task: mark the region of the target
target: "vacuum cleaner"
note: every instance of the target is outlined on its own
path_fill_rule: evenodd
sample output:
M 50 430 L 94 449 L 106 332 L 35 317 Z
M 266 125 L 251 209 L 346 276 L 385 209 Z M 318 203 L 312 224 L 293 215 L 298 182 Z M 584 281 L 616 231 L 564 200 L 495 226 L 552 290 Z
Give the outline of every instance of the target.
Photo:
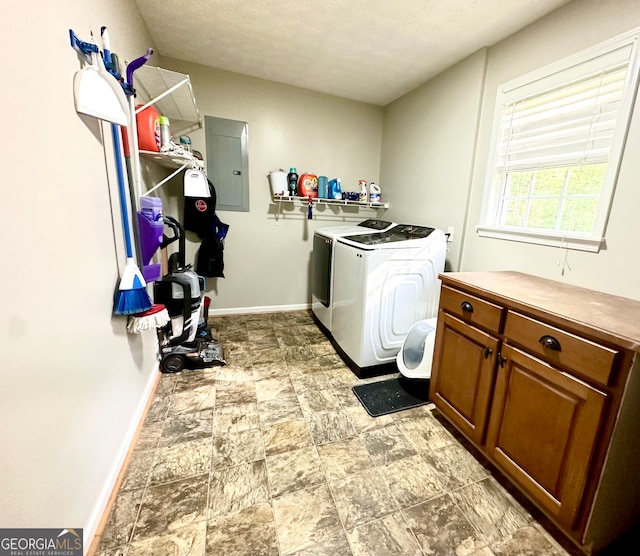
M 167 274 L 154 283 L 154 302 L 165 305 L 170 317 L 169 323 L 158 330 L 160 357 L 160 371 L 167 373 L 177 373 L 186 368 L 191 369 L 203 368 L 226 364 L 221 344 L 213 338 L 210 330 L 207 326 L 208 303 L 204 302 L 205 279 L 192 270 L 190 265 L 185 265 L 185 236 L 184 229 L 176 219 L 165 215 L 163 223 L 173 231 L 172 237 L 163 233 L 162 250 L 177 240 L 179 245 L 178 250 L 169 257 Z

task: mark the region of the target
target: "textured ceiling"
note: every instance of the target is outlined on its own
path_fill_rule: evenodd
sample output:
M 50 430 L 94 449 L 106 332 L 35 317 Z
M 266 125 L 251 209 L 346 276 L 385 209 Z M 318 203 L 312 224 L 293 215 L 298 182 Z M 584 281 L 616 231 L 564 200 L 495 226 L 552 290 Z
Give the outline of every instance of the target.
M 386 105 L 477 50 L 498 42 L 564 4 L 570 0 L 184 0 L 160 2 L 156 0 L 136 0 L 160 56 L 164 56 L 379 105 Z

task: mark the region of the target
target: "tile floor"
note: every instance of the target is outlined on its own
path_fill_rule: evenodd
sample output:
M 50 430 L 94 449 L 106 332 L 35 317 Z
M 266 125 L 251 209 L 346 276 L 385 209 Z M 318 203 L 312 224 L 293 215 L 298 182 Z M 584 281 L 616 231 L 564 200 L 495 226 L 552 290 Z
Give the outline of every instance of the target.
M 256 556 L 331 555 L 341 556 L 440 555 L 493 556 L 521 554 L 550 556 L 579 553 L 569 544 L 541 527 L 542 518 L 517 495 L 513 497 L 492 470 L 463 447 L 464 442 L 441 420 L 432 404 L 372 419 L 357 400 L 350 387 L 361 382 L 341 360 L 308 311 L 210 318 L 210 323 L 225 348 L 228 366 L 162 376 L 98 549 L 97 556 L 184 555 Z

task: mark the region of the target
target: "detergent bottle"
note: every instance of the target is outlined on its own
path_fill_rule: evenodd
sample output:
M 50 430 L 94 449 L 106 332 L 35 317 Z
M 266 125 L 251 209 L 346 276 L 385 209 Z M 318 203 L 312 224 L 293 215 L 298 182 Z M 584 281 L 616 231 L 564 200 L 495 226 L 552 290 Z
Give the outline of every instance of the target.
M 160 119 L 160 113 L 152 106 L 150 106 L 136 115 L 136 122 L 138 138 L 138 146 L 140 150 L 155 152 L 160 152 L 161 148 Z M 136 108 L 143 106 L 139 105 Z
M 291 167 L 287 176 L 288 188 L 288 194 L 291 196 L 296 196 L 298 193 L 298 176 L 296 167 Z
M 342 195 L 341 182 L 340 178 L 336 178 L 329 180 L 328 184 L 329 194 L 329 198 L 338 200 L 342 199 Z
M 372 182 L 371 181 L 369 188 L 369 202 L 374 203 L 379 203 L 381 199 L 381 191 L 380 187 L 376 184 Z

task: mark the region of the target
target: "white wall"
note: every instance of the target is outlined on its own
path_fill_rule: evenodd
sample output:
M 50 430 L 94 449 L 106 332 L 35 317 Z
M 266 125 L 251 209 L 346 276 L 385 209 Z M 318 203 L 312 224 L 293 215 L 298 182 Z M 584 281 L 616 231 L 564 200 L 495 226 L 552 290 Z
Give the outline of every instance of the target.
M 273 170 L 296 167 L 299 174 L 307 172 L 341 178 L 344 191 L 357 191 L 358 178 L 379 182 L 383 108 L 379 107 L 175 60 L 163 59 L 163 67 L 188 74 L 191 79 L 198 108 L 201 114 L 248 122 L 250 212 L 218 211 L 220 219 L 231 226 L 225 244 L 225 279 L 208 279 L 207 286 L 212 299 L 211 312 L 246 311 L 277 307 L 302 307 L 310 303 L 311 290 L 309 269 L 314 231 L 317 227 L 339 224 L 345 220 L 357 222 L 376 214 L 371 211 L 345 210 L 327 207 L 316 207 L 312 221 L 306 218 L 306 207 L 283 205 L 284 218 L 276 218 L 277 207 L 271 204 L 268 173 Z M 182 221 L 180 200 L 182 184 L 179 177 L 161 191 L 167 202 L 167 210 Z M 204 129 L 190 134 L 195 147 L 205 155 Z M 193 262 L 198 243 L 189 240 L 186 262 Z
M 459 265 L 460 248 L 465 226 L 465 218 L 477 136 L 478 116 L 482 93 L 486 53 L 484 49 L 385 107 L 381 175 L 381 183 L 385 200 L 391 204 L 387 215 L 392 221 L 436 227 L 447 231 L 450 226 L 454 229 L 447 256 L 447 270 L 457 270 Z
M 640 203 L 640 190 L 637 185 L 640 171 L 640 108 L 636 103 L 606 234 L 606 248 L 598 253 L 571 251 L 568 255 L 569 266 L 562 275 L 564 253 L 561 249 L 477 237 L 474 227 L 479 221 L 496 92 L 498 85 L 588 47 L 640 26 L 640 13 L 638 2 L 631 0 L 618 0 L 606 2 L 595 0 L 578 0 L 567 5 L 489 50 L 485 91 L 471 192 L 471 200 L 462 259 L 462 270 L 512 269 L 640 300 L 638 281 L 640 273 L 640 259 L 637 255 L 640 244 L 640 220 L 637 216 L 637 208 Z
M 113 50 L 123 59 L 142 55 L 151 41 L 133 1 L 123 0 L 70 0 L 63 2 L 28 1 L 13 4 L 1 24 L 3 125 L 2 144 L 3 164 L 0 247 L 2 253 L 0 331 L 0 527 L 84 527 L 85 538 L 93 533 L 122 461 L 155 375 L 154 337 L 127 335 L 125 317 L 112 317 L 112 303 L 123 251 L 120 224 L 116 219 L 117 249 L 115 245 L 110 203 L 117 203 L 115 184 L 108 184 L 106 166 L 113 168 L 110 143 L 103 149 L 99 126 L 93 118 L 79 118 L 74 109 L 72 80 L 80 65 L 67 37 L 69 27 L 85 40 L 102 25 L 109 26 Z
M 619 0 L 602 2 L 595 0 L 576 0 L 496 45 L 470 57 L 385 107 L 381 180 L 391 207 L 388 214 L 393 219 L 443 227 L 455 226 L 454 242 L 449 245 L 448 269 L 465 271 L 510 269 L 533 274 L 640 300 L 637 277 L 640 273 L 640 258 L 636 256 L 640 243 L 640 221 L 637 217 L 640 194 L 637 184 L 640 168 L 640 107 L 636 106 L 631 126 L 606 234 L 606 247 L 597 254 L 575 251 L 568 253 L 568 266 L 562 271 L 565 253 L 560 249 L 479 237 L 474 230 L 479 221 L 496 92 L 500 84 L 598 43 L 640 26 L 640 11 L 636 0 Z

